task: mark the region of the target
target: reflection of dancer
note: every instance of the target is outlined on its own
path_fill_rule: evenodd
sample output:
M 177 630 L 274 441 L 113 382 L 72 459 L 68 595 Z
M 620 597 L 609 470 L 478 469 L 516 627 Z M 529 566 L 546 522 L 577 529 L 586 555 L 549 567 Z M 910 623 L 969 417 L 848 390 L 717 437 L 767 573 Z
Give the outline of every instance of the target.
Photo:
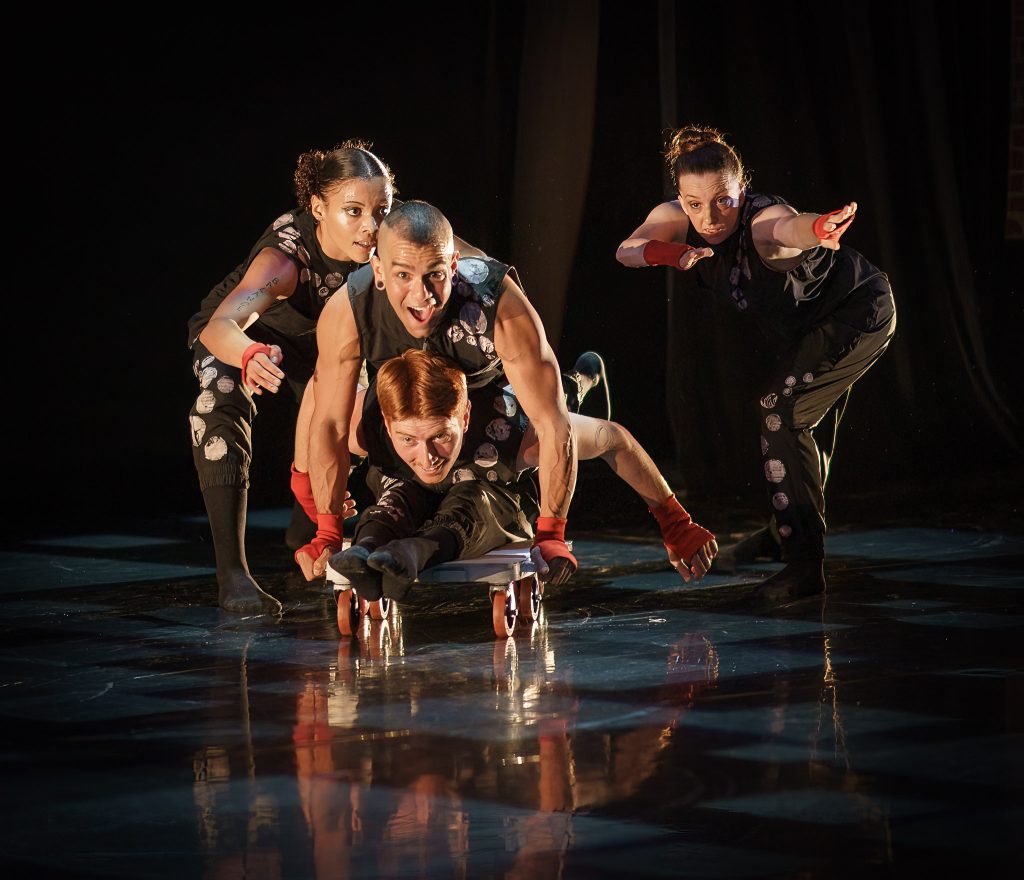
M 375 244 L 378 225 L 391 207 L 393 184 L 391 170 L 377 157 L 357 142 L 348 142 L 329 152 L 313 150 L 299 156 L 295 173 L 297 207 L 274 220 L 255 244 L 247 258 L 211 291 L 189 323 L 189 341 L 200 392 L 190 414 L 194 459 L 213 537 L 221 608 L 235 612 L 278 611 L 281 603 L 263 591 L 249 573 L 245 556 L 244 537 L 249 469 L 252 453 L 251 427 L 256 411 L 253 395 L 277 392 L 285 379 L 299 401 L 316 362 L 315 324 L 323 308 L 353 270 L 367 261 Z M 293 486 L 299 495 L 309 495 L 307 475 L 293 467 Z M 304 438 L 297 437 L 296 448 L 305 450 Z M 340 531 L 340 514 L 334 525 Z
M 368 455 L 378 503 L 364 511 L 350 548 L 332 557 L 332 567 L 346 575 L 364 598 L 402 598 L 419 573 L 427 567 L 458 558 L 477 557 L 502 544 L 533 539 L 530 512 L 536 507 L 523 475 L 536 469 L 541 458 L 538 431 L 525 415 L 511 389 L 490 386 L 468 393 L 465 374 L 445 358 L 412 348 L 382 365 L 368 393 L 355 439 L 363 445 L 355 452 Z M 714 536 L 691 520 L 646 452 L 621 425 L 572 413 L 570 418 L 580 459 L 600 457 L 642 497 L 661 526 L 670 561 L 686 581 L 704 576 L 717 549 Z M 539 572 L 544 572 L 543 546 L 533 551 Z
M 772 374 L 764 376 L 760 394 L 761 445 L 773 512 L 773 526 L 787 567 L 757 587 L 755 602 L 762 608 L 824 590 L 824 488 L 836 430 L 851 387 L 882 355 L 895 329 L 895 306 L 886 274 L 838 240 L 855 217 L 856 202 L 826 215 L 799 214 L 780 197 L 748 192 L 748 173 L 736 153 L 713 128 L 683 128 L 673 135 L 666 156 L 679 198 L 656 206 L 641 226 L 618 247 L 617 260 L 630 267 L 664 265 L 687 271 L 694 286 L 724 297 L 742 320 L 754 321 L 773 345 L 776 355 Z M 811 430 L 815 429 L 823 443 L 820 449 Z M 739 560 L 749 544 L 737 548 Z

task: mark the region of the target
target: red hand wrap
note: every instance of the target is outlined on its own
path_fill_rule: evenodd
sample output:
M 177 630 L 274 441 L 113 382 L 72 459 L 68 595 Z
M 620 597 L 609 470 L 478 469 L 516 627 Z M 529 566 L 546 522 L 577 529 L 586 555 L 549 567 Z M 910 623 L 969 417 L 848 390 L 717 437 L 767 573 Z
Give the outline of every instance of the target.
M 680 259 L 684 254 L 694 249 L 693 247 L 684 243 L 671 243 L 654 240 L 649 240 L 643 249 L 643 257 L 648 266 L 668 266 L 681 270 Z
M 835 211 L 825 214 L 820 215 L 813 223 L 812 230 L 819 240 L 826 240 L 837 241 L 847 230 L 855 217 L 855 213 L 850 215 L 849 217 L 837 224 L 837 228 L 829 232 L 824 228 L 826 223 L 837 222 L 831 219 L 837 215 L 842 213 L 842 209 L 839 211 Z
M 658 522 L 666 548 L 672 551 L 681 559 L 689 563 L 693 554 L 708 542 L 715 539 L 713 533 L 696 524 L 673 495 L 657 506 L 649 509 Z
M 312 522 L 317 522 L 317 511 L 311 487 L 310 479 L 308 474 L 297 471 L 293 462 L 291 466 L 291 475 L 290 486 L 294 496 L 306 514 Z
M 255 342 L 246 348 L 242 355 L 241 364 L 241 371 L 243 383 L 252 387 L 258 387 L 253 383 L 249 383 L 246 377 L 246 372 L 249 361 L 258 353 L 263 353 L 270 357 L 272 353 L 270 346 L 266 344 Z
M 317 533 L 313 541 L 297 550 L 295 556 L 297 563 L 300 554 L 305 555 L 314 561 L 319 558 L 323 551 L 328 548 L 340 549 L 343 543 L 342 526 L 344 519 L 342 514 L 328 514 L 316 513 Z
M 575 571 L 578 567 L 578 563 L 566 544 L 564 536 L 567 519 L 559 517 L 546 517 L 540 516 L 537 521 L 533 546 L 539 548 L 545 561 L 549 563 L 556 558 L 566 558 L 572 565 Z

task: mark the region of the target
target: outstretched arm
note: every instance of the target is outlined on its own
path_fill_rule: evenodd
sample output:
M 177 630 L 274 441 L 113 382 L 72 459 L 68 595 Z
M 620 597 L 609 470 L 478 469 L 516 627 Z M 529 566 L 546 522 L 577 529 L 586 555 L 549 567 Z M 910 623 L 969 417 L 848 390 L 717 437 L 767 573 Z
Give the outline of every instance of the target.
M 714 255 L 711 248 L 693 248 L 685 243 L 690 221 L 676 200 L 659 204 L 650 213 L 642 225 L 635 230 L 632 235 L 621 243 L 616 253 L 616 259 L 623 265 L 629 267 L 643 267 L 657 265 L 664 265 L 688 271 L 700 259 Z
M 671 489 L 648 454 L 627 429 L 617 423 L 570 413 L 570 420 L 577 440 L 579 460 L 602 458 L 641 498 L 659 523 L 670 562 L 686 582 L 698 580 L 708 572 L 718 549 L 714 535 L 692 521 L 675 498 Z M 529 428 L 520 450 L 519 463 L 521 467 L 537 466 L 537 444 Z
M 243 368 L 243 380 L 258 395 L 264 389 L 276 394 L 285 373 L 277 366 L 282 360 L 281 349 L 275 345 L 260 348 L 244 331 L 265 311 L 277 301 L 291 296 L 296 287 L 298 275 L 295 264 L 282 253 L 272 248 L 266 248 L 259 253 L 250 265 L 239 283 L 222 301 L 199 336 L 199 341 L 221 362 Z
M 799 213 L 787 205 L 770 206 L 757 214 L 752 221 L 752 237 L 759 254 L 766 260 L 785 260 L 798 256 L 803 252 L 819 246 L 834 250 L 839 248 L 839 239 L 851 225 L 857 210 L 857 202 L 851 202 L 836 211 L 825 214 Z

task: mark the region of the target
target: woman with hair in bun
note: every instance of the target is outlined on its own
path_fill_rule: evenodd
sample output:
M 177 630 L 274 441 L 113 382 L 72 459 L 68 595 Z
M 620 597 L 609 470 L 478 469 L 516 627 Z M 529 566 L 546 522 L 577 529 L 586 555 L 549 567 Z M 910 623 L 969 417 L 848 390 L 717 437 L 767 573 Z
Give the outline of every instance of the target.
M 896 321 L 892 291 L 886 274 L 839 240 L 856 215 L 856 201 L 826 214 L 799 213 L 779 196 L 751 192 L 749 176 L 736 150 L 713 128 L 691 126 L 675 131 L 664 154 L 678 198 L 657 205 L 617 250 L 616 259 L 627 267 L 666 266 L 685 272 L 697 288 L 723 300 L 739 321 L 753 322 L 769 344 L 773 366 L 761 379 L 759 394 L 760 442 L 772 513 L 769 525 L 719 556 L 741 563 L 765 555 L 785 561 L 784 568 L 755 588 L 754 605 L 762 610 L 824 591 L 824 490 L 836 428 L 853 384 L 879 359 L 892 337 Z M 824 453 L 812 433 L 817 427 Z
M 294 175 L 296 207 L 277 217 L 261 235 L 246 258 L 208 294 L 188 324 L 188 340 L 200 389 L 190 413 L 193 456 L 213 536 L 220 606 L 232 612 L 279 612 L 281 603 L 262 590 L 248 571 L 244 543 L 249 468 L 252 455 L 251 427 L 256 411 L 254 395 L 277 393 L 285 382 L 301 404 L 296 435 L 296 460 L 292 466 L 292 489 L 300 506 L 316 515 L 304 462 L 305 437 L 313 401 L 303 397 L 317 358 L 315 323 L 328 300 L 343 285 L 349 273 L 367 262 L 376 243 L 378 226 L 391 208 L 395 182 L 390 168 L 361 141 L 347 141 L 330 151 L 312 150 L 299 155 Z M 315 534 L 314 522 L 305 522 L 305 529 L 289 528 L 289 542 L 296 550 L 303 540 L 293 536 L 299 531 Z M 337 527 L 340 545 L 341 515 Z

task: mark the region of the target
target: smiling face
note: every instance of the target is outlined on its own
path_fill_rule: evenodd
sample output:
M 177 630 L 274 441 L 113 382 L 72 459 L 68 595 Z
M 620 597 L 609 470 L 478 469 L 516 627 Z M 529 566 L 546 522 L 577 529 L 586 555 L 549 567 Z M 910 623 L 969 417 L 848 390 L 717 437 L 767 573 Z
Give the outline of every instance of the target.
M 310 209 L 318 223 L 317 236 L 324 253 L 333 259 L 363 263 L 367 263 L 377 242 L 379 225 L 391 209 L 392 189 L 384 177 L 354 178 L 344 180 L 326 192 L 324 198 L 313 194 L 310 198 Z
M 408 465 L 419 480 L 429 484 L 439 483 L 447 477 L 457 460 L 469 421 L 469 404 L 465 403 L 465 412 L 447 417 L 391 419 L 385 418 L 385 424 L 393 445 L 400 458 Z
M 450 295 L 457 265 L 457 257 L 451 240 L 426 244 L 416 244 L 403 237 L 400 232 L 387 226 L 381 230 L 377 251 L 371 260 L 377 286 L 383 285 L 389 301 L 407 331 L 415 338 L 427 338 L 436 327 Z
M 684 173 L 678 176 L 679 202 L 695 230 L 711 245 L 720 243 L 735 231 L 739 222 L 741 208 L 745 198 L 739 178 L 727 172 L 723 173 L 708 172 L 701 174 Z

